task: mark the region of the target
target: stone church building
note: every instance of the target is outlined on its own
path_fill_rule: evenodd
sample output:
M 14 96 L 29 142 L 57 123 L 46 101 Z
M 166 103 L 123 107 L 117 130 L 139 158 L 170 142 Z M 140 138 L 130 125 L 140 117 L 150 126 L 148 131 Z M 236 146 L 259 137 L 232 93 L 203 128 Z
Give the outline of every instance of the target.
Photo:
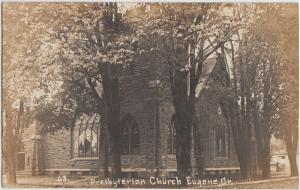
M 168 177 L 176 175 L 176 157 L 174 119 L 174 110 L 169 85 L 164 78 L 164 72 L 159 63 L 149 61 L 148 63 L 136 63 L 122 70 L 120 81 L 121 107 L 121 159 L 122 171 L 126 177 L 132 177 L 155 176 Z M 110 172 L 109 162 L 110 158 L 109 149 L 105 140 L 105 126 L 101 126 L 101 119 L 98 115 L 88 116 L 81 115 L 72 129 L 63 129 L 50 133 L 41 133 L 39 122 L 33 121 L 25 128 L 18 154 L 18 172 L 36 175 L 66 175 L 70 174 L 85 175 L 103 175 L 107 167 Z M 203 75 L 197 88 L 197 97 L 196 110 L 192 135 L 192 174 L 195 176 L 203 174 L 227 174 L 239 172 L 239 165 L 235 151 L 231 130 L 226 124 L 219 103 L 219 92 L 226 80 L 227 74 L 225 65 L 211 57 L 203 66 Z

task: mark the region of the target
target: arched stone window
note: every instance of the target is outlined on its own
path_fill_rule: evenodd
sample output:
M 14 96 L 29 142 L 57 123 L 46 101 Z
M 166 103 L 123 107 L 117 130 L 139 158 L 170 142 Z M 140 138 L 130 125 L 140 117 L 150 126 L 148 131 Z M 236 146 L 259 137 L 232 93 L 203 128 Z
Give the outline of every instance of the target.
M 139 154 L 140 145 L 140 141 L 139 130 L 137 124 L 133 118 L 130 114 L 128 114 L 122 119 L 121 126 L 121 152 L 123 155 L 132 154 Z
M 90 117 L 88 116 L 82 116 L 81 118 L 77 123 L 78 126 L 79 124 L 78 139 L 78 156 L 81 157 L 97 157 L 98 155 L 99 149 L 98 151 L 99 144 L 98 137 L 99 139 L 99 134 L 100 128 L 99 130 L 100 121 L 100 117 L 95 115 L 94 115 Z
M 168 154 L 172 155 L 176 155 L 176 130 L 174 124 L 175 120 L 175 116 L 173 115 L 171 118 L 171 119 L 168 126 Z
M 226 133 L 226 127 L 223 125 L 217 125 L 215 129 L 215 150 L 216 156 L 221 157 L 225 157 L 226 155 L 226 136 L 225 131 Z

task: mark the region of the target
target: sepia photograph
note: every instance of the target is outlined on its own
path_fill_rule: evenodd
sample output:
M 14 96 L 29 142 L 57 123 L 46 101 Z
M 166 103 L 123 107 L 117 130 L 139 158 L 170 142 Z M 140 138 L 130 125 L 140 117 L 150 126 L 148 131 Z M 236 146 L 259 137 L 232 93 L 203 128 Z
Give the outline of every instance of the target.
M 299 189 L 299 147 L 298 143 L 299 93 L 299 3 L 251 2 L 142 2 L 106 1 L 84 2 L 39 2 L 3 1 L 1 5 L 1 182 L 2 188 L 71 188 L 208 189 Z

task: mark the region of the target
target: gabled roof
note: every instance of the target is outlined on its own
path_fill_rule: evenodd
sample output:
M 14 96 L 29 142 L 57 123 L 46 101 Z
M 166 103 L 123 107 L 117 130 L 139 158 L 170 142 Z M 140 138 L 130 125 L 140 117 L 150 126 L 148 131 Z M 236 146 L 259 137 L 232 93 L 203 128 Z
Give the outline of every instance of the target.
M 196 98 L 200 97 L 200 95 L 205 88 L 207 88 L 206 84 L 208 80 L 209 77 L 213 71 L 216 65 L 217 61 L 217 59 L 215 58 L 210 58 L 205 61 L 202 67 L 202 73 L 197 86 L 196 89 Z

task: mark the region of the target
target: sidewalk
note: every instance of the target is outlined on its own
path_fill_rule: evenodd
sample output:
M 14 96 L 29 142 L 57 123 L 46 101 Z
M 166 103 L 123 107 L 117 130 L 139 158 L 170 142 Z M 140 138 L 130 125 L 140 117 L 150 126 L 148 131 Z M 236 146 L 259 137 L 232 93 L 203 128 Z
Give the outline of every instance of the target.
M 49 187 L 60 188 L 64 187 L 67 188 L 108 188 L 111 186 L 99 186 L 91 185 L 90 181 L 98 176 L 89 176 L 73 177 L 69 177 L 64 182 L 56 177 L 44 176 L 19 176 L 17 180 L 18 184 L 12 187 L 25 188 L 45 188 Z M 298 177 L 285 177 L 281 178 L 276 178 L 265 180 L 250 181 L 244 182 L 236 181 L 232 181 L 232 183 L 227 185 L 196 186 L 190 186 L 187 188 L 194 189 L 200 189 L 198 188 L 205 189 L 298 189 L 299 185 L 298 181 Z M 137 188 L 156 188 L 156 186 L 151 186 L 145 185 L 147 186 L 140 186 Z M 2 187 L 6 187 L 6 178 L 4 175 Z M 159 187 L 162 188 L 177 188 L 175 187 L 169 187 Z
M 240 182 L 234 183 L 231 185 L 224 186 L 221 188 L 228 189 L 299 189 L 299 178 L 297 177 L 284 177 L 280 178 L 276 178 L 264 180 L 251 181 L 245 182 Z

